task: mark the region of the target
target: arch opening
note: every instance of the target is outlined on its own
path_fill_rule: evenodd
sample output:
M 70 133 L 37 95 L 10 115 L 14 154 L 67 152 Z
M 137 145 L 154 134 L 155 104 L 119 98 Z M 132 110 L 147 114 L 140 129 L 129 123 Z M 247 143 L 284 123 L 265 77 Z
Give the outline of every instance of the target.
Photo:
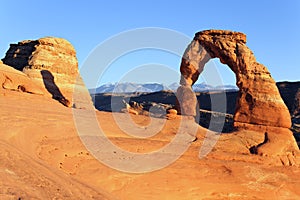
M 214 128 L 219 126 L 215 124 L 221 120 L 211 120 L 213 114 L 214 119 L 222 118 L 221 119 L 225 118 L 224 124 L 221 133 L 229 133 L 234 130 L 233 125 L 233 116 L 235 112 L 236 105 L 236 101 L 239 89 L 236 85 L 236 78 L 234 73 L 227 64 L 222 64 L 218 58 L 211 58 L 204 66 L 202 73 L 201 72 L 198 79 L 192 86 L 193 90 L 195 93 L 197 98 L 197 102 L 199 106 L 199 117 L 197 118 L 199 125 L 204 127 L 213 131 L 219 131 Z M 223 105 L 221 104 L 226 104 L 225 106 L 226 110 L 222 109 Z M 226 100 L 224 103 L 222 100 L 225 95 Z M 215 105 L 212 109 L 212 102 L 213 100 Z M 217 74 L 218 77 L 216 78 L 215 74 Z

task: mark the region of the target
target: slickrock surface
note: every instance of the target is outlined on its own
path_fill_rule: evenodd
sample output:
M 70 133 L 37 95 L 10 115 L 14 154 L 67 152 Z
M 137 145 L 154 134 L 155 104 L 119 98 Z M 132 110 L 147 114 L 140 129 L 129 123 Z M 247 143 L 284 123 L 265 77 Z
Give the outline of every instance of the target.
M 197 200 L 201 199 L 214 200 L 232 199 L 236 200 L 273 199 L 300 199 L 299 183 L 300 169 L 296 166 L 284 166 L 276 158 L 258 156 L 250 153 L 249 148 L 264 141 L 264 134 L 259 132 L 245 130 L 230 134 L 222 134 L 209 154 L 200 160 L 199 153 L 205 138 L 210 139 L 213 135 L 207 135 L 207 130 L 199 126 L 197 133 L 198 140 L 192 143 L 189 149 L 177 160 L 167 167 L 150 173 L 138 174 L 125 173 L 113 169 L 98 161 L 85 147 L 78 136 L 71 109 L 67 108 L 44 96 L 25 93 L 3 89 L 5 96 L 0 96 L 1 113 L 0 118 L 0 145 L 2 150 L 0 154 L 0 199 L 63 199 L 114 199 L 139 200 L 184 199 Z M 157 119 L 159 124 L 166 124 L 155 136 L 143 139 L 131 137 L 117 125 L 121 122 L 125 124 L 134 123 L 136 128 L 140 129 L 141 137 L 152 121 L 149 117 L 142 115 L 130 115 L 128 121 L 127 114 L 95 111 L 101 128 L 112 143 L 123 149 L 136 153 L 154 152 L 172 142 L 180 124 L 180 116 L 174 120 Z M 130 162 L 130 158 L 123 158 L 121 154 L 119 158 Z M 80 113 L 86 111 L 83 109 L 75 109 Z M 104 152 L 108 150 L 103 147 L 99 147 Z M 115 117 L 121 120 L 117 124 Z M 281 158 L 285 162 L 290 162 L 286 159 Z M 94 135 L 89 137 L 94 141 Z M 110 157 L 113 152 L 107 152 Z
M 0 62 L 0 84 L 3 89 L 14 90 L 31 93 L 34 94 L 38 94 L 43 95 L 45 91 L 44 90 L 43 88 L 25 74 L 15 69 Z

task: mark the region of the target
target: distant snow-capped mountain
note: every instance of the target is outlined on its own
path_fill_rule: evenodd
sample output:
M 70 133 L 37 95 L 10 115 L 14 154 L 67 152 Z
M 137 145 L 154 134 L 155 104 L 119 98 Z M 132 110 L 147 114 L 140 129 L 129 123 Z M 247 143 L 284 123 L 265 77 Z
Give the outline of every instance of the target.
M 226 91 L 237 91 L 239 90 L 237 86 L 233 85 L 226 85 L 212 86 L 205 83 L 199 83 L 201 84 L 196 84 L 192 86 L 192 87 L 195 92 L 200 92 L 217 91 L 221 91 L 219 90 Z
M 205 83 L 201 83 L 199 84 L 194 84 L 192 87 L 195 92 L 200 92 L 209 91 L 214 89 L 214 87 Z
M 95 89 L 91 89 L 89 90 L 91 94 L 100 93 L 124 93 L 145 92 L 156 92 L 164 90 L 167 90 L 176 91 L 177 89 L 180 85 L 177 83 L 173 83 L 168 86 L 167 86 L 163 84 L 155 83 L 145 83 L 147 84 L 133 83 L 128 82 L 124 83 L 110 83 L 102 85 L 99 87 Z M 201 84 L 196 84 L 192 86 L 193 90 L 196 92 L 202 92 L 220 90 L 225 90 L 236 91 L 239 89 L 235 86 L 229 85 L 216 86 L 216 87 L 203 83 L 199 83 Z
M 163 90 L 168 90 L 168 87 L 164 86 L 163 84 L 153 83 L 140 84 L 138 83 L 131 83 L 127 82 L 125 83 L 111 83 L 102 85 L 99 87 L 95 89 L 90 89 L 90 93 L 125 93 L 144 92 L 155 92 Z
M 226 90 L 233 90 L 234 92 L 234 90 L 238 91 L 239 90 L 237 86 L 233 85 L 222 85 L 220 86 L 216 86 L 215 89 Z
M 175 82 L 171 84 L 168 86 L 169 91 L 170 90 L 173 91 L 177 91 L 177 90 L 180 85 L 180 84 Z

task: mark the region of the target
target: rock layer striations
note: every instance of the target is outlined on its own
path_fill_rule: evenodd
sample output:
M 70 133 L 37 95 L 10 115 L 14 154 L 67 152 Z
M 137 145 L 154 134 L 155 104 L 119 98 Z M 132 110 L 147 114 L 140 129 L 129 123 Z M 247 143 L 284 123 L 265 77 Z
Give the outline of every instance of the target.
M 180 68 L 182 76 L 180 82 L 181 86 L 178 90 L 181 97 L 184 90 L 190 96 L 189 90 L 183 88 L 190 88 L 196 82 L 206 63 L 212 58 L 219 58 L 222 63 L 229 66 L 236 76 L 236 83 L 239 89 L 239 97 L 238 97 L 234 119 L 236 127 L 244 126 L 244 124 L 250 124 L 290 128 L 291 122 L 289 112 L 281 97 L 275 82 L 267 68 L 263 65 L 257 62 L 251 50 L 246 45 L 246 35 L 242 33 L 222 30 L 209 30 L 196 33 L 194 39 L 185 51 Z M 184 102 L 179 102 L 186 107 L 181 109 L 182 115 L 195 115 L 195 109 L 196 105 L 193 104 L 184 105 Z M 189 105 L 191 108 L 185 108 Z M 184 97 L 178 99 L 184 99 L 184 98 Z
M 71 43 L 64 39 L 51 37 L 46 37 L 36 40 L 28 40 L 22 41 L 16 44 L 11 44 L 9 50 L 7 51 L 4 59 L 2 59 L 3 63 L 23 72 L 31 78 L 36 80 L 45 89 L 47 94 L 52 95 L 52 98 L 57 100 L 66 106 L 85 107 L 84 103 L 91 104 L 91 100 L 78 71 L 78 63 L 75 50 Z M 76 87 L 76 91 L 80 93 L 79 98 L 76 98 L 76 102 L 73 101 L 74 86 Z
M 191 87 L 197 80 L 204 68 L 206 63 L 212 58 L 219 58 L 222 63 L 227 65 L 236 74 L 236 84 L 239 90 L 234 117 L 234 125 L 237 130 L 247 129 L 264 134 L 264 140 L 260 141 L 257 145 L 250 148 L 251 153 L 262 155 L 275 156 L 283 165 L 293 165 L 299 162 L 299 149 L 289 128 L 291 127 L 291 119 L 288 108 L 284 103 L 276 86 L 276 84 L 267 68 L 263 65 L 257 62 L 253 53 L 246 45 L 246 35 L 242 33 L 222 30 L 207 30 L 196 33 L 194 39 L 187 48 L 184 54 L 180 68 L 181 75 L 180 86 L 177 91 L 177 96 L 178 102 L 177 109 L 182 115 L 197 116 L 197 102 Z M 226 107 L 226 102 L 219 100 L 216 107 L 221 106 Z M 247 138 L 242 139 L 247 141 Z

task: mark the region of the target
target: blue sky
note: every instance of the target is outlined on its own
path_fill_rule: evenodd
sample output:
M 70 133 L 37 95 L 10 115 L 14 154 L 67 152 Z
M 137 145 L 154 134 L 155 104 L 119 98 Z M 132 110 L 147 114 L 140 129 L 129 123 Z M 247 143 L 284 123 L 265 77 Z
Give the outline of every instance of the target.
M 174 30 L 192 38 L 197 31 L 208 29 L 224 29 L 244 32 L 247 36 L 247 44 L 254 53 L 258 61 L 268 67 L 275 81 L 288 80 L 300 80 L 300 67 L 298 62 L 300 41 L 299 35 L 300 31 L 300 1 L 257 0 L 247 1 L 228 0 L 224 1 L 202 1 L 198 0 L 192 1 L 164 1 L 160 0 L 144 1 L 117 1 L 113 0 L 109 1 L 81 1 L 77 0 L 27 1 L 16 0 L 14 1 L 1 1 L 0 14 L 1 25 L 0 40 L 0 55 L 2 59 L 10 44 L 27 39 L 35 39 L 46 36 L 62 37 L 70 41 L 76 49 L 80 68 L 92 50 L 107 39 L 121 32 L 137 28 L 150 27 L 159 27 Z M 168 66 L 174 73 L 178 72 L 180 63 L 180 56 L 161 52 L 161 51 L 149 51 L 142 52 L 134 52 L 117 60 L 106 73 L 100 83 L 120 81 L 125 73 L 138 66 L 150 63 L 157 63 Z M 234 84 L 235 79 L 228 67 L 221 66 L 217 63 L 219 72 L 222 77 L 224 84 Z M 84 74 L 84 79 L 88 87 L 93 87 L 93 83 L 89 81 L 89 74 Z M 168 76 L 165 72 L 162 80 L 166 80 Z M 150 75 L 147 82 L 151 82 Z M 172 82 L 176 78 L 166 81 Z

